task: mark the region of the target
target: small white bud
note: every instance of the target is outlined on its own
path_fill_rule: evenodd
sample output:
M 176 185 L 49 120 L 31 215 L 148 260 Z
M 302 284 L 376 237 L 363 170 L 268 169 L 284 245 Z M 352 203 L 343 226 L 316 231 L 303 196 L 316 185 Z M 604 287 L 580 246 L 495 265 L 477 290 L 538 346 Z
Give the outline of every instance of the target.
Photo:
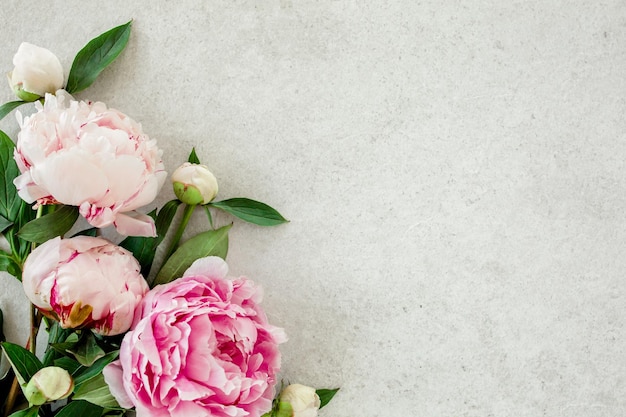
M 291 405 L 293 412 L 292 417 L 317 417 L 320 404 L 320 399 L 314 388 L 298 384 L 291 384 L 284 388 L 280 395 L 279 400 L 282 402 L 287 402 Z
M 218 186 L 216 178 L 205 165 L 195 164 L 186 162 L 174 171 L 171 177 L 175 193 L 178 199 L 184 203 L 189 205 L 206 204 L 213 200 L 218 192 Z
M 59 367 L 52 366 L 41 369 L 33 376 L 24 389 L 24 395 L 31 405 L 41 405 L 47 402 L 65 398 L 71 394 L 74 388 L 74 383 L 70 375 L 65 369 Z

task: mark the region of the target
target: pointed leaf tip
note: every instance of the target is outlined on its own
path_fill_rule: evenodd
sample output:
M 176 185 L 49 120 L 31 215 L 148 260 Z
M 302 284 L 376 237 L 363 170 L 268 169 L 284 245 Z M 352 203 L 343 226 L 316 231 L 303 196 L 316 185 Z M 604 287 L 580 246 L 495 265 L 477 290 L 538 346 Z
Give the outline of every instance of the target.
M 114 61 L 127 45 L 130 35 L 132 20 L 124 24 L 116 27 L 104 33 L 93 39 L 82 49 L 77 54 L 73 62 L 68 79 L 66 90 L 70 93 L 77 93 L 89 87 L 103 70 Z

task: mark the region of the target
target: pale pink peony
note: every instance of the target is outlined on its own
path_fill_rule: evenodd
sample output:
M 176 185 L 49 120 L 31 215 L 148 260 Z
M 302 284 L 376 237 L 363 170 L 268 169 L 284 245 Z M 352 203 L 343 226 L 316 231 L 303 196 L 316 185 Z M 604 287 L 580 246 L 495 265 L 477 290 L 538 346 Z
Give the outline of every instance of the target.
M 179 280 L 153 288 L 146 296 L 138 308 L 131 331 L 125 335 L 121 347 L 119 360 L 107 366 L 103 372 L 112 393 L 121 405 L 128 408 L 135 406 L 138 417 L 192 416 L 197 417 L 257 417 L 271 409 L 276 375 L 280 366 L 279 344 L 286 340 L 283 330 L 269 324 L 259 305 L 262 293 L 246 278 L 226 279 L 228 265 L 218 257 L 207 257 L 196 261 Z
M 141 125 L 117 110 L 108 109 L 104 103 L 79 102 L 63 91 L 58 91 L 56 96 L 47 94 L 44 105 L 37 103 L 38 112 L 20 122 L 21 130 L 18 135 L 15 158 L 21 173 L 15 180 L 19 195 L 29 203 L 36 201 L 40 204 L 60 203 L 79 207 L 81 213 L 91 225 L 98 227 L 114 225 L 119 232 L 126 235 L 155 236 L 155 229 L 152 217 L 133 211 L 154 200 L 167 175 L 161 159 L 162 150 L 142 132 Z
M 133 321 L 135 309 L 149 289 L 147 283 L 140 273 L 140 266 L 130 252 L 102 238 L 80 236 L 68 239 L 54 238 L 37 247 L 28 257 L 24 265 L 22 280 L 25 293 L 32 303 L 45 315 L 59 321 L 63 328 L 91 328 L 97 333 L 104 335 L 115 335 L 123 333 L 129 329 Z

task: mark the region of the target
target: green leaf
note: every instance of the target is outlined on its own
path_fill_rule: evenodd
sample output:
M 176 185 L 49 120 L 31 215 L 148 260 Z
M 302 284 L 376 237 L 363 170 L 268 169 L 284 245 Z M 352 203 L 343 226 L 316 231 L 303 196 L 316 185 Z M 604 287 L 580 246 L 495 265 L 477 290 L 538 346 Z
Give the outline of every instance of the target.
M 29 408 L 17 411 L 9 415 L 9 417 L 34 417 L 38 416 L 39 406 L 33 406 Z
M 18 237 L 17 234 L 21 227 L 25 225 L 36 218 L 36 210 L 33 210 L 30 204 L 20 200 L 20 204 L 16 221 L 13 226 L 8 229 L 5 233 L 5 236 L 11 245 L 12 251 L 17 260 L 21 263 L 23 262 L 30 252 L 32 248 L 32 243 L 23 239 Z
M 13 223 L 16 220 L 20 207 L 22 201 L 18 195 L 13 181 L 20 173 L 14 158 L 14 154 L 15 144 L 4 132 L 0 131 L 0 174 L 2 178 L 0 181 L 0 216 Z
M 14 260 L 13 256 L 3 251 L 0 251 L 0 271 L 5 271 L 12 275 L 21 280 L 21 268 L 19 264 Z
M 104 367 L 116 359 L 119 355 L 119 351 L 114 351 L 109 353 L 95 361 L 93 365 L 77 373 L 74 379 L 75 385 L 76 387 L 80 387 L 84 383 L 90 379 L 101 373 Z
M 12 225 L 13 225 L 13 221 L 10 221 L 4 217 L 0 215 L 0 233 L 3 233 L 6 229 Z
M 334 388 L 336 389 L 317 389 L 316 392 L 320 399 L 320 409 L 328 404 L 339 390 L 339 388 Z
M 209 224 L 212 229 L 214 228 L 213 220 L 211 212 L 208 206 L 209 205 L 205 205 L 203 206 L 206 212 L 208 218 Z
M 31 221 L 22 227 L 18 232 L 18 236 L 26 241 L 38 243 L 43 243 L 55 237 L 64 235 L 68 231 L 69 231 L 76 221 L 79 215 L 78 207 L 64 205 L 54 211 L 41 217 Z
M 76 400 L 84 400 L 96 405 L 106 408 L 120 407 L 118 403 L 111 393 L 109 387 L 105 381 L 104 376 L 100 373 L 86 381 L 79 387 L 75 388 L 73 399 Z
M 90 227 L 92 228 L 85 229 L 78 232 L 73 235 L 72 237 L 79 236 L 84 236 L 95 237 L 98 235 L 98 231 L 99 229 L 95 227 Z
M 73 376 L 82 369 L 85 369 L 82 365 L 75 360 L 67 356 L 64 356 L 54 360 L 54 366 L 56 366 L 64 369 Z
M 201 164 L 201 163 L 195 151 L 195 147 L 193 147 L 191 152 L 188 158 L 188 162 L 192 163 L 193 164 Z
M 166 203 L 160 210 L 155 223 L 157 232 L 156 243 L 157 247 L 163 240 L 167 233 L 180 204 L 181 204 L 181 200 L 175 199 Z
M 112 63 L 125 47 L 130 37 L 131 26 L 132 20 L 127 23 L 119 26 L 104 33 L 90 41 L 84 48 L 79 51 L 74 60 L 69 75 L 66 90 L 70 93 L 76 93 L 83 90 L 91 85 L 97 77 L 108 65 Z
M 20 384 L 22 385 L 28 382 L 36 372 L 43 368 L 42 364 L 36 356 L 29 351 L 18 345 L 8 342 L 2 342 L 2 347 L 11 364 Z
M 28 102 L 24 101 L 18 100 L 20 101 L 13 101 L 5 103 L 4 104 L 0 106 L 0 120 L 2 119 L 16 108 Z
M 152 285 L 153 286 L 170 282 L 177 278 L 181 277 L 184 272 L 195 260 L 208 256 L 218 256 L 224 259 L 226 257 L 228 249 L 228 232 L 232 225 L 228 225 L 216 230 L 206 231 L 195 236 L 187 241 L 178 248 L 166 262 L 157 275 Z
M 47 326 L 48 338 L 48 343 L 49 345 L 61 343 L 69 341 L 75 343 L 78 341 L 78 335 L 76 334 L 74 329 L 67 328 L 62 328 L 59 322 L 47 318 L 43 318 L 46 320 L 46 324 L 50 324 Z
M 105 356 L 105 353 L 97 343 L 92 331 L 84 331 L 81 336 L 80 339 L 76 345 L 67 351 L 73 354 L 77 361 L 84 366 L 91 366 L 99 359 Z
M 84 400 L 76 400 L 70 402 L 57 413 L 55 417 L 100 417 L 104 409 L 101 407 Z
M 208 203 L 212 206 L 227 212 L 245 221 L 262 226 L 272 226 L 288 222 L 280 213 L 271 207 L 261 202 L 245 198 L 234 198 L 218 202 Z
M 62 353 L 64 353 L 71 349 L 79 343 L 80 339 L 79 334 L 72 330 L 72 332 L 65 337 L 65 340 L 61 339 L 57 342 L 49 345 L 54 348 L 63 346 L 59 351 Z M 66 330 L 71 330 L 70 328 Z

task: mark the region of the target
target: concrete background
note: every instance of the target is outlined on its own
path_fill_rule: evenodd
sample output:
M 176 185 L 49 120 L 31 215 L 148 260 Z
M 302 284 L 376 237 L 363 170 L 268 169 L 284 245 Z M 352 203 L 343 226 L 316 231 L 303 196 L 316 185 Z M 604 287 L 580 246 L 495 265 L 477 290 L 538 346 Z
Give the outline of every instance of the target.
M 625 158 L 626 1 L 346 1 L 318 0 L 105 2 L 4 0 L 0 9 L 0 72 L 9 71 L 13 54 L 22 40 L 46 47 L 57 53 L 68 73 L 74 55 L 91 37 L 134 18 L 132 38 L 124 55 L 78 98 L 104 101 L 141 122 L 147 134 L 159 140 L 170 173 L 194 147 L 220 180 L 220 199 L 244 195 L 277 207 L 292 223 L 267 230 L 237 222 L 232 231 L 229 263 L 233 274 L 246 274 L 266 289 L 265 307 L 272 321 L 285 328 L 291 339 L 283 348 L 283 378 L 319 387 L 343 387 L 321 417 L 423 416 L 428 417 L 492 416 L 605 417 L 626 415 L 625 296 L 626 193 Z M 19 283 L 7 276 L 0 281 L 0 305 L 9 319 L 6 331 L 13 341 L 23 341 L 26 307 Z M 12 116 L 0 122 L 0 128 L 15 138 L 17 124 Z M 13 99 L 8 87 L 0 89 L 1 102 Z M 166 186 L 157 203 L 173 197 Z M 205 227 L 200 215 L 193 227 Z

